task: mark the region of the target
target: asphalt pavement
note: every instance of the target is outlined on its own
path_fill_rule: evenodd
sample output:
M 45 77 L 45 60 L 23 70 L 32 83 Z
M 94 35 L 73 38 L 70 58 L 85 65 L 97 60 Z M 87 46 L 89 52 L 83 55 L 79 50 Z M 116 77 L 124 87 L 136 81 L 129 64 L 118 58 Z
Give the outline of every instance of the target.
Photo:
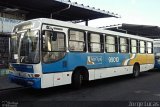
M 8 75 L 2 75 L 4 76 L 0 76 L 0 92 L 2 90 L 6 90 L 16 88 L 22 87 L 21 86 L 11 82 L 8 78 Z
M 12 104 L 17 107 L 31 107 L 29 106 L 37 107 L 41 106 L 42 107 L 71 107 L 104 107 L 159 107 L 160 105 L 160 71 L 151 71 L 147 72 L 143 72 L 138 78 L 133 78 L 129 75 L 110 78 L 93 81 L 89 82 L 89 84 L 85 86 L 78 90 L 73 89 L 70 85 L 68 85 L 56 87 L 45 89 L 39 90 L 35 90 L 31 88 L 25 88 L 14 90 L 0 91 L 0 98 L 2 105 L 9 104 L 7 105 Z

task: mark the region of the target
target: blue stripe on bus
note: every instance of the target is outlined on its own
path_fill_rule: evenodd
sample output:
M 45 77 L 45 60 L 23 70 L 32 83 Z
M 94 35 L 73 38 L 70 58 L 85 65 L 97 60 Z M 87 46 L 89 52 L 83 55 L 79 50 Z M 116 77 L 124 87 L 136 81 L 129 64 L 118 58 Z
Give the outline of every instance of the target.
M 71 52 L 73 53 L 68 53 L 65 57 L 65 58 L 56 62 L 48 64 L 42 64 L 42 69 L 43 73 L 50 73 L 59 72 L 70 71 L 74 70 L 77 66 L 85 66 L 87 69 L 102 68 L 115 67 L 124 66 L 124 61 L 128 59 L 130 59 L 130 54 L 126 53 L 127 54 L 121 53 L 116 54 L 118 53 L 77 53 Z M 64 63 L 67 62 L 67 66 L 64 66 Z
M 16 70 L 17 71 L 25 72 L 32 73 L 34 72 L 33 67 L 32 65 L 28 65 L 18 64 L 12 64 L 12 65 Z

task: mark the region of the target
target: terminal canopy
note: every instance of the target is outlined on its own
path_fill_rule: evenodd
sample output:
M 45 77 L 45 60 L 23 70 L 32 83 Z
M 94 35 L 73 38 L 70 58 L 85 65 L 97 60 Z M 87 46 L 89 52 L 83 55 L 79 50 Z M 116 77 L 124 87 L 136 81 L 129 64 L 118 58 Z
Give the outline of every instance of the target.
M 115 27 L 108 27 L 107 29 L 115 31 L 117 31 L 130 34 L 143 36 L 144 37 L 153 38 L 151 39 L 156 39 L 160 38 L 160 27 L 156 26 L 144 25 L 128 24 L 123 23 L 121 26 Z
M 70 2 L 70 0 L 32 0 L 0 0 L 0 11 L 3 12 L 9 12 L 11 13 L 16 12 L 23 13 L 26 15 L 26 19 L 41 18 L 51 18 L 66 21 L 72 21 L 81 20 L 86 21 L 99 18 L 112 17 L 116 17 L 116 18 L 120 17 L 116 14 L 112 13 L 108 11 L 97 9 L 95 7 L 85 6 L 83 4 L 79 4 L 76 2 Z

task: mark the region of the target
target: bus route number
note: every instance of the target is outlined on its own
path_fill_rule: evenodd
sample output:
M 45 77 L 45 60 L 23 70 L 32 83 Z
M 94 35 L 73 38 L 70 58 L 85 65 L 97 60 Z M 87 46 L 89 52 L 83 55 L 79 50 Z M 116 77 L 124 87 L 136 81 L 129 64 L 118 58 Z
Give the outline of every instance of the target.
M 115 63 L 119 62 L 119 57 L 109 57 L 108 59 L 109 63 Z

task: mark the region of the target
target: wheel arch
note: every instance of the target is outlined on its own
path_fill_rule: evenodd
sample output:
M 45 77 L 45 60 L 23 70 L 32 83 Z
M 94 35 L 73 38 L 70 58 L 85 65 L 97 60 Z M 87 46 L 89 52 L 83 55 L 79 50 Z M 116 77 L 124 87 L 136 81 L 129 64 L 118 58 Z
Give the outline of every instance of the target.
M 133 66 L 134 68 L 134 66 L 138 66 L 140 71 L 140 63 L 139 62 L 135 62 Z
M 89 80 L 89 73 L 87 67 L 83 66 L 77 66 L 73 71 L 72 75 L 72 79 L 73 79 L 73 75 L 77 72 L 81 72 L 79 73 L 82 74 L 84 76 L 84 80 L 90 81 Z

